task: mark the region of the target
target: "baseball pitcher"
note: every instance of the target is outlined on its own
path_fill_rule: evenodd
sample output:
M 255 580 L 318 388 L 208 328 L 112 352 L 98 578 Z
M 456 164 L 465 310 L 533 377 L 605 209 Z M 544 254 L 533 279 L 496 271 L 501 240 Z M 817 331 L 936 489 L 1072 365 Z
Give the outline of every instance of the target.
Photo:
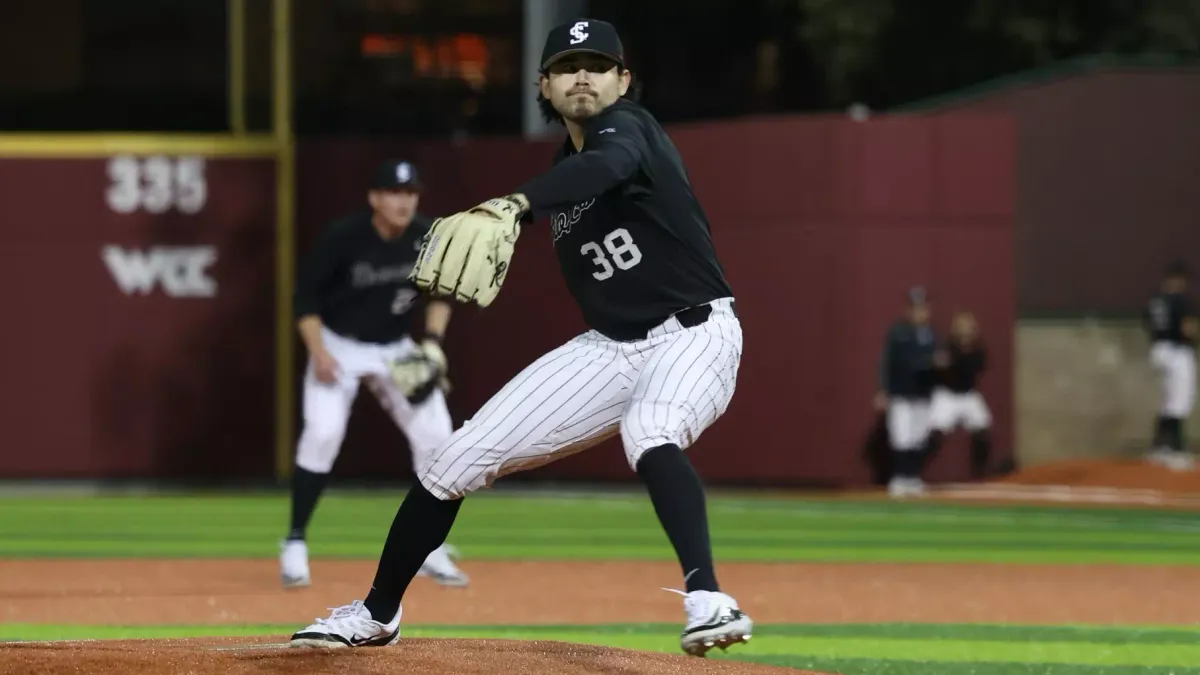
M 568 134 L 548 169 L 507 195 L 435 222 L 413 273 L 418 286 L 485 307 L 492 303 L 504 281 L 521 226 L 545 214 L 550 226 L 537 234 L 552 239 L 563 278 L 590 330 L 537 359 L 500 390 L 433 455 L 395 515 L 369 594 L 292 635 L 292 645 L 322 647 L 388 645 L 398 640 L 402 598 L 423 557 L 446 539 L 464 497 L 505 475 L 543 465 L 619 435 L 629 465 L 645 485 L 659 521 L 675 551 L 686 590 L 681 590 L 685 620 L 679 646 L 691 655 L 749 640 L 753 623 L 717 582 L 709 539 L 704 488 L 684 452 L 722 415 L 733 397 L 742 349 L 742 331 L 732 292 L 717 258 L 705 213 L 693 193 L 680 154 L 652 114 L 633 100 L 637 92 L 615 27 L 602 21 L 583 19 L 553 28 L 545 42 L 538 80 L 538 100 L 547 119 L 564 123 Z

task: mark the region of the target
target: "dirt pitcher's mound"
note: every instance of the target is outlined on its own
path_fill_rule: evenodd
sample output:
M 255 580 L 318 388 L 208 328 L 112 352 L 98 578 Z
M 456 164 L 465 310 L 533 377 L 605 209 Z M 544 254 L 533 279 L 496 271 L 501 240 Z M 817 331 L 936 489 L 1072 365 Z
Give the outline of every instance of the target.
M 550 641 L 436 639 L 404 639 L 395 647 L 352 649 L 294 649 L 260 640 L 246 639 L 201 639 L 185 640 L 92 641 L 0 644 L 0 675 L 67 673 L 87 673 L 91 675 L 274 675 L 337 675 L 468 674 L 589 675 L 600 673 L 615 675 L 773 675 L 804 675 L 804 671 L 723 660 L 706 659 Z

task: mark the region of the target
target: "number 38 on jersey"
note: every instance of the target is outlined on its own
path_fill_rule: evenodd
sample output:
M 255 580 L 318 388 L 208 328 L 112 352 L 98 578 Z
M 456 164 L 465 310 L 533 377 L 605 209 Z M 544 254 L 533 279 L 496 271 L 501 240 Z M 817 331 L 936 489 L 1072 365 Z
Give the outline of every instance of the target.
M 627 270 L 639 264 L 642 259 L 642 253 L 633 240 L 629 232 L 624 228 L 618 228 L 605 236 L 600 243 L 590 241 L 584 244 L 580 250 L 581 254 L 589 257 L 596 269 L 591 276 L 597 280 L 604 281 L 614 276 L 616 269 Z

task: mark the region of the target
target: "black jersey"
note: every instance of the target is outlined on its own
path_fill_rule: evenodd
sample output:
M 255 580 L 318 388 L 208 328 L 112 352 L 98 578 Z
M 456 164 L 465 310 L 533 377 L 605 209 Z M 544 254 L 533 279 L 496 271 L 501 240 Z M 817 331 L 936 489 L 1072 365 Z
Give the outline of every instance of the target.
M 403 235 L 386 241 L 372 225 L 370 211 L 363 211 L 335 220 L 321 233 L 300 265 L 294 299 L 295 316 L 318 315 L 325 326 L 337 334 L 364 342 L 389 343 L 411 334 L 413 325 L 412 309 L 421 293 L 407 278 L 416 260 L 424 236 L 432 222 L 421 215 L 415 216 Z
M 949 362 L 942 372 L 941 383 L 949 390 L 958 393 L 966 393 L 977 389 L 979 377 L 986 367 L 986 351 L 983 345 L 977 341 L 967 347 L 955 340 L 951 340 L 946 349 Z
M 534 216 L 549 215 L 553 242 L 566 285 L 578 304 L 587 325 L 614 340 L 636 340 L 675 312 L 733 294 L 716 256 L 707 219 L 693 192 L 681 158 L 665 131 L 645 108 L 623 98 L 586 123 L 583 151 L 577 153 L 569 137 L 554 158 L 554 167 L 515 191 L 528 197 Z
M 1181 293 L 1169 293 L 1165 292 L 1154 296 L 1150 299 L 1145 310 L 1144 318 L 1152 342 L 1163 341 L 1181 344 L 1191 344 L 1191 340 L 1184 335 L 1183 328 L 1184 320 L 1192 315 L 1190 303 L 1186 296 Z
M 880 388 L 890 396 L 904 398 L 929 398 L 935 383 L 934 355 L 937 347 L 934 333 L 928 325 L 916 325 L 905 319 L 892 324 L 887 333 L 880 361 Z

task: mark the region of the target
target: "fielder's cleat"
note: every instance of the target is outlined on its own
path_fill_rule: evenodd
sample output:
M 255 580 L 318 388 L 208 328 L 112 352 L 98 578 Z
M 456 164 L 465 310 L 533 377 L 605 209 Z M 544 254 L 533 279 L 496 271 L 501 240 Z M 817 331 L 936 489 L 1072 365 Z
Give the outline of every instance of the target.
M 1184 451 L 1178 451 L 1167 448 L 1161 448 L 1155 450 L 1148 454 L 1146 458 L 1150 463 L 1161 466 L 1175 472 L 1187 472 L 1195 469 L 1195 458 L 1191 453 Z
M 889 496 L 898 498 L 910 496 L 921 496 L 925 494 L 927 490 L 926 485 L 920 478 L 915 478 L 894 477 L 889 481 L 888 488 Z
M 311 583 L 307 547 L 303 540 L 289 540 L 282 543 L 280 558 L 280 575 L 282 584 L 285 589 L 308 587 Z
M 707 591 L 696 591 L 686 593 L 672 589 L 664 589 L 684 596 L 684 606 L 688 619 L 681 637 L 681 647 L 686 654 L 703 658 L 710 649 L 718 647 L 724 651 L 731 645 L 748 642 L 751 638 L 753 621 L 739 609 L 736 600 L 724 593 Z
M 402 611 L 398 610 L 395 616 L 387 625 L 374 620 L 362 601 L 357 600 L 348 605 L 331 609 L 331 615 L 326 619 L 316 619 L 315 623 L 293 634 L 290 643 L 290 647 L 333 648 L 388 646 L 396 643 L 399 639 L 399 627 Z
M 438 584 L 450 587 L 466 587 L 469 583 L 469 578 L 453 561 L 451 556 L 458 553 L 447 545 L 443 545 L 429 555 L 418 572 L 418 576 L 424 576 L 432 578 Z

